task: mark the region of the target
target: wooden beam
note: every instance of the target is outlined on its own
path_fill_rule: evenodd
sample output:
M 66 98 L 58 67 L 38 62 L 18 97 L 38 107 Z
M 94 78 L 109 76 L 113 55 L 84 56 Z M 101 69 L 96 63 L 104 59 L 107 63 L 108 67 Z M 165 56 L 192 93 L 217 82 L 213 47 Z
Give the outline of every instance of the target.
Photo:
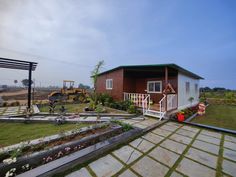
M 168 67 L 165 67 L 165 89 L 167 89 L 168 81 Z

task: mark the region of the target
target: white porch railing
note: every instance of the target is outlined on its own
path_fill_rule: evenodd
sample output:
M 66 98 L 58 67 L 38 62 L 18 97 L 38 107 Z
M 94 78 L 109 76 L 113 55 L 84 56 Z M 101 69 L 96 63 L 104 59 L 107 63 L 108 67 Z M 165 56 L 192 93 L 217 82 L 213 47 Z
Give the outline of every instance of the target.
M 177 98 L 177 94 L 168 94 L 167 97 L 167 111 L 172 110 L 177 108 L 178 104 L 177 102 L 178 102 Z
M 129 100 L 137 106 L 139 107 L 143 107 L 143 99 L 144 101 L 146 97 L 150 95 L 149 94 L 133 93 L 128 93 L 124 92 L 124 101 Z M 150 102 L 149 100 L 148 102 Z
M 166 107 L 165 105 L 166 101 L 166 96 L 167 95 L 163 94 L 163 98 L 159 101 L 160 111 L 161 112 L 165 112 L 166 110 L 165 106 Z
M 144 116 L 147 111 L 148 110 L 150 109 L 150 95 L 147 95 L 145 99 L 142 101 L 143 114 Z

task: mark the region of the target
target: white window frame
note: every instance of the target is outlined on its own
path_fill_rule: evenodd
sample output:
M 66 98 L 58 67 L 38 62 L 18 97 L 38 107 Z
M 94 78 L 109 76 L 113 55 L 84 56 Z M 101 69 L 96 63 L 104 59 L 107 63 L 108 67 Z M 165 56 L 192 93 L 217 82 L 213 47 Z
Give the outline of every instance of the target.
M 112 90 L 113 88 L 113 79 L 106 79 L 106 90 Z
M 147 93 L 162 93 L 162 81 L 148 81 L 147 84 Z M 149 91 L 149 84 L 152 83 L 153 83 L 154 87 L 154 89 L 153 90 L 155 89 L 155 83 L 160 83 L 160 91 L 154 91 Z

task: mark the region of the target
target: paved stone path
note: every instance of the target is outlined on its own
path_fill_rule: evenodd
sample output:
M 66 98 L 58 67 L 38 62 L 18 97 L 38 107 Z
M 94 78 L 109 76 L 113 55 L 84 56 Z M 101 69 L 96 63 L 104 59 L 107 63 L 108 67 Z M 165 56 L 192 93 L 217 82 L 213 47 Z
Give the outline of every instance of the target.
M 127 144 L 105 156 L 72 173 L 67 175 L 69 177 L 74 177 L 78 176 L 85 177 L 93 176 L 102 177 L 116 176 L 123 177 L 135 177 L 139 176 L 150 177 L 159 177 L 164 176 L 179 177 L 183 176 L 200 177 L 225 176 L 236 176 L 236 137 L 231 136 L 194 127 L 171 122 L 169 122 L 153 130 Z M 158 120 L 148 119 L 143 121 L 131 120 L 126 120 L 125 122 L 130 123 L 138 127 L 143 128 Z
M 0 116 L 11 116 L 20 115 L 24 113 L 26 109 L 26 106 L 14 106 L 12 107 L 1 107 L 0 110 Z M 37 106 L 35 105 L 33 105 L 33 107 L 34 113 L 38 113 L 40 112 Z

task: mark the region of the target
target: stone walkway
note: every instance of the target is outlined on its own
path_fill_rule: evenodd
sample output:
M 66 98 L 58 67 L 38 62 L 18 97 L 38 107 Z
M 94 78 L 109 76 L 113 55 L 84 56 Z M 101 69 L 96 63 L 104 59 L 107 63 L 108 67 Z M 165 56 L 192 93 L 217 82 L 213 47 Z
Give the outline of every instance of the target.
M 0 116 L 11 116 L 20 115 L 24 113 L 26 109 L 26 106 L 14 106 L 12 107 L 1 107 L 0 110 Z M 33 105 L 33 107 L 34 113 L 38 113 L 40 112 L 37 106 L 35 105 Z
M 183 176 L 200 177 L 225 176 L 236 176 L 236 138 L 231 136 L 202 129 L 171 122 L 169 122 L 159 127 L 141 137 L 140 137 L 107 155 L 72 173 L 67 175 L 67 177 L 88 177 L 92 176 L 103 177 L 115 176 L 124 177 L 135 177 L 139 176 L 150 177 L 159 177 L 164 176 L 179 177 Z M 148 120 L 137 122 L 134 120 L 127 120 L 127 123 L 135 124 L 141 128 L 143 128 L 151 123 L 155 119 L 148 119 Z

